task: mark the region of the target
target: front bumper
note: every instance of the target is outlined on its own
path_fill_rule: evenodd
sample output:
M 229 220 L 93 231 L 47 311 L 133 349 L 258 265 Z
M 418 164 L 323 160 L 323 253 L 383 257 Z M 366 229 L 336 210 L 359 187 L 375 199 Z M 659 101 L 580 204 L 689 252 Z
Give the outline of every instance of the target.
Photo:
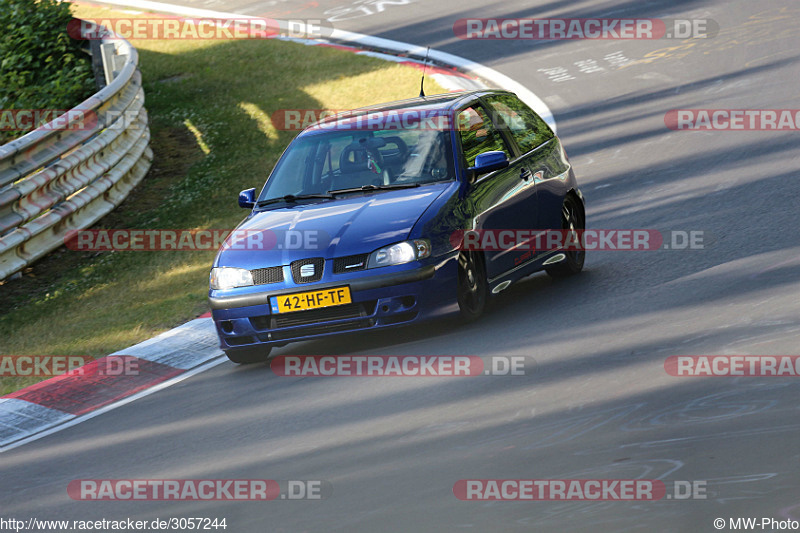
M 213 318 L 220 341 L 220 347 L 225 350 L 257 345 L 273 346 L 330 335 L 405 324 L 457 310 L 456 298 L 457 284 L 457 255 L 450 255 L 435 263 L 413 269 L 383 274 L 344 279 L 339 282 L 313 283 L 290 287 L 279 286 L 242 294 L 215 295 L 213 290 L 209 298 Z M 352 304 L 288 313 L 271 313 L 270 297 L 285 294 L 334 288 L 335 287 L 350 286 Z

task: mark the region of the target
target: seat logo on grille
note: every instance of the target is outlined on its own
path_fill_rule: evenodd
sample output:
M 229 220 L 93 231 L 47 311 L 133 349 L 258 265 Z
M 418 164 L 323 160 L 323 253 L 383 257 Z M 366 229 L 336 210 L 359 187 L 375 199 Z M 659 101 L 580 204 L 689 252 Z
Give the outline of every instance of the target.
M 306 265 L 302 265 L 300 269 L 300 273 L 301 277 L 311 277 L 315 275 L 315 268 L 313 264 L 308 264 Z

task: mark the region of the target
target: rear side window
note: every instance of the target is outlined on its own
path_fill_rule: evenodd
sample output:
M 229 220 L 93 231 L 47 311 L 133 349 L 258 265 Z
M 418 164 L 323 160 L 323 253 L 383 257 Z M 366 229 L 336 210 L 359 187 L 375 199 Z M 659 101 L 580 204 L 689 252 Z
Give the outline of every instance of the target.
M 476 104 L 459 112 L 457 119 L 457 125 L 464 157 L 468 167 L 474 166 L 476 157 L 480 154 L 489 151 L 503 151 L 508 155 L 509 151 L 500 133 L 494 127 L 486 111 L 480 106 Z
M 490 96 L 486 98 L 499 119 L 498 124 L 503 123 L 515 140 L 522 153 L 527 153 L 554 137 L 554 134 L 543 119 L 515 96 L 508 94 Z

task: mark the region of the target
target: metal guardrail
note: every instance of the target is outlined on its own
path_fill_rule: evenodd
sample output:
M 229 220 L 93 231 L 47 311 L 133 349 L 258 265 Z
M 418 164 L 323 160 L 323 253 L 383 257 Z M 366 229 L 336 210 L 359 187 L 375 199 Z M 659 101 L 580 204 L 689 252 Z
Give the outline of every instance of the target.
M 153 154 L 149 146 L 150 135 L 136 48 L 123 39 L 103 40 L 95 50 L 102 49 L 108 85 L 74 108 L 75 115 L 97 117 L 84 129 L 61 129 L 42 127 L 0 147 L 0 280 L 5 279 L 63 244 L 69 230 L 88 228 L 121 203 L 132 189 L 142 180 L 151 165 Z

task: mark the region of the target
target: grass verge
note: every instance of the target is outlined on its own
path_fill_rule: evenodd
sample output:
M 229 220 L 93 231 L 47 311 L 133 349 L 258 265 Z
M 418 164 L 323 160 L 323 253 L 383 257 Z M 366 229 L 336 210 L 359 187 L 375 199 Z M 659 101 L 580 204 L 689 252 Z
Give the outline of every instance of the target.
M 149 174 L 118 209 L 100 221 L 96 228 L 182 229 L 233 228 L 245 215 L 235 202 L 241 189 L 260 186 L 295 132 L 276 131 L 269 118 L 278 109 L 345 109 L 416 96 L 421 72 L 412 68 L 327 47 L 315 47 L 273 40 L 197 41 L 132 40 L 139 52 L 155 158 Z M 22 278 L 0 284 L 0 355 L 65 355 L 102 356 L 142 341 L 197 316 L 206 309 L 208 273 L 215 252 L 77 252 L 62 248 L 23 272 Z M 75 15 L 86 18 L 107 18 L 136 16 L 103 8 L 76 5 Z M 0 396 L 33 383 L 43 378 L 1 376 Z M 429 78 L 425 89 L 431 94 L 444 91 Z

